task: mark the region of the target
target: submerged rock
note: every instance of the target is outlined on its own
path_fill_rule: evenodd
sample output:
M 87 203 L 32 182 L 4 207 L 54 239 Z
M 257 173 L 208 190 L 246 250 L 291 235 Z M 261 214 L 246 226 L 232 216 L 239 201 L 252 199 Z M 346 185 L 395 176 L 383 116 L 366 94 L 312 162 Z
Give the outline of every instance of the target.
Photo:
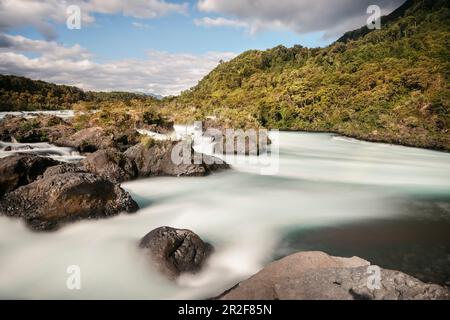
M 0 159 L 0 197 L 6 193 L 14 190 L 19 187 L 30 183 L 34 181 L 50 167 L 61 163 L 50 158 L 27 154 L 19 154 L 10 156 Z
M 449 292 L 446 288 L 436 285 L 424 283 L 412 277 L 398 271 L 380 269 L 380 276 L 378 285 L 374 281 L 374 269 L 368 269 L 370 263 L 358 257 L 348 258 L 333 257 L 321 252 L 299 252 L 272 263 L 250 278 L 240 283 L 217 298 L 227 300 L 322 300 L 331 299 L 335 300 L 382 299 L 394 300 L 407 299 L 419 300 L 428 299 L 449 299 Z
M 23 218 L 32 229 L 39 230 L 46 230 L 53 229 L 66 222 L 82 219 L 101 218 L 116 215 L 122 212 L 132 213 L 138 210 L 138 206 L 128 193 L 118 186 L 100 177 L 90 173 L 63 173 L 44 177 L 30 184 L 21 187 L 12 192 L 6 194 L 0 202 L 0 213 L 8 216 Z
M 145 250 L 158 270 L 170 278 L 174 278 L 185 272 L 192 273 L 198 272 L 202 267 L 204 263 L 213 251 L 213 247 L 208 243 L 203 242 L 201 238 L 193 232 L 189 230 L 180 229 L 176 229 L 168 227 L 161 227 L 151 231 L 145 236 L 141 240 L 139 247 Z
M 204 176 L 214 170 L 225 169 L 230 167 L 218 159 L 213 157 L 197 154 L 192 149 L 189 163 L 175 163 L 172 159 L 172 151 L 180 142 L 168 141 L 155 141 L 154 144 L 148 147 L 141 143 L 129 148 L 124 154 L 135 163 L 140 177 L 159 176 Z M 197 165 L 194 160 L 194 159 L 196 156 L 202 159 Z
M 118 183 L 136 178 L 137 176 L 137 169 L 135 163 L 118 150 L 111 148 L 107 149 L 99 150 L 94 153 L 87 155 L 85 159 L 81 163 L 85 169 L 115 183 Z

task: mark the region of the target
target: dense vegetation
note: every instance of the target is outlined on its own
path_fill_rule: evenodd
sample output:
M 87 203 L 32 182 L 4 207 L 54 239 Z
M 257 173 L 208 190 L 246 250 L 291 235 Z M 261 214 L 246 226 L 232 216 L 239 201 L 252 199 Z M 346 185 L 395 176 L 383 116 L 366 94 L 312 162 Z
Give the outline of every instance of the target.
M 87 99 L 86 95 L 81 89 L 74 87 L 57 85 L 41 81 L 37 81 L 21 77 L 6 75 L 0 75 L 0 111 L 31 110 L 46 110 L 69 109 L 73 103 Z
M 129 100 L 108 100 L 92 102 L 81 102 L 72 106 L 75 111 L 75 117 L 73 123 L 76 129 L 81 129 L 95 126 L 115 128 L 123 131 L 136 128 L 153 128 L 158 131 L 164 128 L 171 128 L 173 124 L 165 117 L 160 113 L 160 107 L 156 105 L 157 101 L 153 99 L 131 99 Z
M 281 46 L 265 51 L 249 51 L 226 63 L 221 64 L 201 81 L 197 86 L 168 101 L 167 113 L 176 115 L 178 121 L 202 119 L 208 116 L 216 116 L 223 125 L 236 127 L 261 126 L 290 130 L 331 131 L 365 139 L 450 150 L 450 93 L 449 89 L 450 71 L 450 13 L 448 0 L 410 0 L 390 17 L 385 18 L 381 30 L 356 32 L 325 48 L 319 49 L 310 49 L 299 46 L 288 48 Z
M 72 109 L 73 105 L 82 101 L 94 104 L 105 102 L 115 102 L 135 100 L 146 101 L 156 99 L 141 94 L 125 92 L 85 92 L 77 87 L 54 84 L 11 75 L 0 75 L 0 111 L 16 111 L 49 110 Z

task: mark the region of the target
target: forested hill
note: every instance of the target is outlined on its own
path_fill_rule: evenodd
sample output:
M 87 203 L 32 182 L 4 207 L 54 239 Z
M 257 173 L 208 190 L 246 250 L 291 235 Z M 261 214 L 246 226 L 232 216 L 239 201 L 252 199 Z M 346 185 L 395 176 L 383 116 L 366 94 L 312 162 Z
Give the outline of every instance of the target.
M 299 46 L 288 48 L 281 46 L 265 51 L 247 51 L 231 61 L 221 64 L 193 88 L 170 101 L 168 112 L 177 115 L 180 121 L 194 118 L 203 119 L 207 116 L 216 116 L 223 125 L 244 127 L 260 125 L 288 130 L 331 131 L 369 140 L 390 142 L 416 146 L 450 150 L 450 117 L 449 113 L 450 91 L 450 15 L 448 0 L 410 0 L 385 20 L 381 29 L 367 33 L 355 32 L 325 48 L 310 49 Z
M 388 15 L 381 17 L 381 23 L 386 24 L 391 22 L 405 15 L 408 9 L 412 8 L 416 2 L 412 0 L 407 0 L 398 8 Z M 342 37 L 337 40 L 339 42 L 346 42 L 350 40 L 356 40 L 374 30 L 375 29 L 370 29 L 366 26 L 361 27 L 361 28 L 351 31 L 345 33 Z M 424 2 L 424 6 L 425 5 L 429 7 L 435 5 L 435 0 L 431 0 Z
M 155 98 L 136 93 L 122 92 L 86 92 L 76 87 L 71 86 L 59 85 L 12 75 L 0 75 L 0 111 L 52 110 L 71 109 L 74 104 L 84 101 L 98 103 L 108 101 L 108 102 L 125 101 L 135 99 L 150 100 Z

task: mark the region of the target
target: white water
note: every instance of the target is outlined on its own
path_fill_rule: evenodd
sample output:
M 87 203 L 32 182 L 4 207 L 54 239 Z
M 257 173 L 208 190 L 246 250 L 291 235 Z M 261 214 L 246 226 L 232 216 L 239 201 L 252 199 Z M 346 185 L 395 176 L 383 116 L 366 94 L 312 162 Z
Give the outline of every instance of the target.
M 54 159 L 59 161 L 70 162 L 76 162 L 85 158 L 82 156 L 78 152 L 71 148 L 67 147 L 58 147 L 48 143 L 12 143 L 0 141 L 0 159 L 12 155 L 19 154 L 36 154 L 42 156 L 46 156 Z
M 53 233 L 31 233 L 20 221 L 0 217 L 0 298 L 48 298 L 52 299 L 111 298 L 146 299 L 204 298 L 216 295 L 258 271 L 275 255 L 278 242 L 291 230 L 301 228 L 311 229 L 373 219 L 392 218 L 405 214 L 402 199 L 415 199 L 419 196 L 433 196 L 450 197 L 450 154 L 418 149 L 363 142 L 334 136 L 329 134 L 280 133 L 280 172 L 274 176 L 258 175 L 260 165 L 241 164 L 232 170 L 202 178 L 152 178 L 123 184 L 142 208 L 137 214 L 123 215 L 105 220 L 78 222 Z M 152 229 L 163 225 L 191 229 L 215 246 L 216 250 L 203 272 L 195 276 L 184 276 L 176 283 L 169 282 L 150 269 L 146 260 L 136 247 L 140 238 Z M 66 287 L 66 267 L 77 264 L 81 269 L 82 290 L 69 291 Z

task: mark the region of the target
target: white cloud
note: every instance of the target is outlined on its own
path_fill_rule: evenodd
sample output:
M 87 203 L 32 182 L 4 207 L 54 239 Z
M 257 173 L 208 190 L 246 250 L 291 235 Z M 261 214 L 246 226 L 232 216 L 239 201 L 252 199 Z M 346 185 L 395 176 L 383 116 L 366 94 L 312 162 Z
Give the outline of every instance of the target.
M 147 24 L 139 22 L 134 21 L 130 24 L 132 24 L 132 26 L 138 29 L 151 29 L 151 26 Z
M 69 47 L 62 46 L 55 41 L 33 40 L 19 35 L 15 36 L 0 34 L 0 52 L 6 52 L 15 53 L 26 52 L 37 53 L 51 59 L 75 59 L 77 60 L 89 58 L 92 56 L 90 52 L 78 45 L 76 45 Z
M 221 17 L 216 18 L 204 17 L 205 18 L 198 19 L 194 19 L 194 24 L 198 26 L 211 27 L 226 27 L 245 28 L 249 28 L 249 27 L 248 23 L 241 21 L 232 19 L 228 19 Z
M 332 36 L 338 35 L 342 33 L 362 26 L 365 24 L 368 17 L 366 10 L 369 5 L 379 5 L 382 10 L 383 14 L 387 14 L 406 0 L 313 0 L 275 0 L 271 1 L 265 0 L 198 0 L 198 9 L 203 12 L 220 14 L 233 18 L 232 20 L 248 26 L 247 28 L 252 34 L 267 29 L 281 29 L 293 31 L 300 34 L 312 32 L 323 32 L 327 35 Z
M 177 13 L 186 14 L 188 11 L 188 3 L 174 3 L 161 0 L 129 0 L 125 1 L 119 0 L 73 0 L 69 1 L 63 0 L 0 0 L 0 31 L 4 32 L 14 27 L 31 26 L 35 27 L 48 38 L 54 38 L 56 35 L 50 23 L 65 23 L 67 16 L 66 10 L 69 5 L 78 5 L 81 9 L 83 25 L 94 23 L 95 19 L 92 14 L 94 13 L 113 14 L 120 14 L 137 18 L 148 19 L 163 16 L 172 13 Z
M 86 10 L 89 12 L 96 12 L 109 14 L 122 13 L 127 16 L 139 18 L 154 18 L 172 13 L 187 13 L 188 7 L 187 3 L 180 4 L 167 2 L 163 0 L 129 0 L 125 1 L 121 0 L 90 0 L 88 1 L 77 1 L 71 4 L 79 4 L 81 8 Z
M 174 95 L 193 86 L 217 65 L 220 60 L 227 60 L 233 58 L 236 54 L 227 52 L 211 52 L 199 55 L 189 54 L 177 54 L 155 51 L 149 51 L 146 59 L 124 59 L 101 63 L 94 62 L 90 53 L 80 46 L 65 47 L 55 42 L 49 42 L 38 40 L 33 40 L 20 36 L 3 35 L 0 39 L 0 74 L 14 74 L 61 84 L 75 85 L 87 90 L 105 90 L 140 91 L 146 93 L 152 93 L 164 95 Z M 28 53 L 36 54 L 30 57 Z

